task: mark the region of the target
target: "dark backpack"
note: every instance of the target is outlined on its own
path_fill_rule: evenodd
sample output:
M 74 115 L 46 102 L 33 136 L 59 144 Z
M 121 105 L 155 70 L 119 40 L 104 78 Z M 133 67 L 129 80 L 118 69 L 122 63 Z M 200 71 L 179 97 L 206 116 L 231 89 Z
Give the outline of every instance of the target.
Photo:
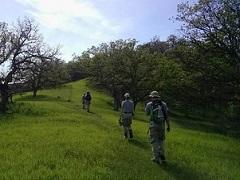
M 90 101 L 91 100 L 91 96 L 92 95 L 88 94 L 85 96 L 85 100 Z
M 150 117 L 150 120 L 157 124 L 159 124 L 165 120 L 166 118 L 166 111 L 162 102 L 163 101 L 156 101 L 158 102 L 153 102 L 152 105 Z

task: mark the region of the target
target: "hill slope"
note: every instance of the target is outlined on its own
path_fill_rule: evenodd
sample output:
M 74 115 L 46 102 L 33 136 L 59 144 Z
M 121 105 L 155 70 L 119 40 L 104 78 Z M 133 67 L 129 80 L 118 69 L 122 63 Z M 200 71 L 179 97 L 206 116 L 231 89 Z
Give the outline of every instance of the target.
M 149 144 L 147 133 L 148 126 L 147 119 L 140 106 L 134 119 L 133 128 L 135 136 L 134 140 L 130 141 L 123 139 L 121 128 L 117 124 L 119 113 L 112 110 L 111 103 L 112 99 L 103 93 L 89 88 L 86 81 L 79 81 L 77 82 L 68 84 L 64 88 L 41 91 L 39 97 L 32 99 L 29 94 L 22 95 L 15 98 L 16 101 L 14 110 L 6 115 L 0 115 L 0 179 L 187 179 L 240 179 L 240 142 L 236 139 L 224 136 L 210 131 L 206 132 L 199 130 L 190 129 L 182 125 L 173 122 L 172 130 L 167 136 L 166 145 L 168 164 L 159 166 L 151 162 L 151 148 Z M 81 96 L 87 89 L 91 90 L 93 97 L 91 113 L 87 113 L 81 109 Z

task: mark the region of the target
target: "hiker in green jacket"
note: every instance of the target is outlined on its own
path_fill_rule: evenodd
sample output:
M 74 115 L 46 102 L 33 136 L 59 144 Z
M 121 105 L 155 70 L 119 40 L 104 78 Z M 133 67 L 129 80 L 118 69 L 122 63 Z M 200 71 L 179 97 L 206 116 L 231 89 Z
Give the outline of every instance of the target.
M 134 114 L 134 104 L 132 100 L 130 100 L 130 95 L 129 93 L 125 93 L 124 97 L 125 99 L 126 100 L 122 101 L 121 106 L 121 115 L 120 115 L 122 120 L 122 124 L 124 132 L 124 136 L 127 140 L 128 136 L 129 138 L 133 138 L 133 132 L 131 127 L 133 114 Z
M 157 91 L 152 91 L 150 95 L 151 100 L 146 106 L 145 110 L 147 115 L 150 115 L 149 129 L 150 135 L 150 142 L 152 146 L 153 156 L 152 161 L 159 164 L 166 161 L 165 154 L 164 139 L 165 141 L 165 123 L 166 123 L 168 133 L 170 130 L 170 124 L 167 113 L 168 109 L 166 103 L 162 101 Z

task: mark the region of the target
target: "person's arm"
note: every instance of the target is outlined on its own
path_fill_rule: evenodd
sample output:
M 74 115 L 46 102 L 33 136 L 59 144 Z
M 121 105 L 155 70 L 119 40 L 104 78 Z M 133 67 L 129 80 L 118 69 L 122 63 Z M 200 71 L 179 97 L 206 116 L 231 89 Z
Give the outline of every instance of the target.
M 123 113 L 123 111 L 124 101 L 122 101 L 121 104 L 121 111 L 119 112 Z
M 132 100 L 132 114 L 134 117 L 134 102 Z
M 163 108 L 164 106 L 164 113 L 165 119 L 167 126 L 167 131 L 170 132 L 170 121 L 168 117 L 168 109 L 166 104 L 164 102 Z
M 151 105 L 149 102 L 146 106 L 145 111 L 147 115 L 150 115 L 150 111 Z

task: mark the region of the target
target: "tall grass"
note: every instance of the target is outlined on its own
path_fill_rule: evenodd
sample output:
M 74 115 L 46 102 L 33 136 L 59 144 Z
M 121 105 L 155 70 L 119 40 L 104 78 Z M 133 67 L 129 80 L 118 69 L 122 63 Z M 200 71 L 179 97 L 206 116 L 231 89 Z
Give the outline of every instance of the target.
M 30 97 L 30 94 L 15 97 L 15 104 L 7 114 L 0 114 L 0 179 L 118 179 L 219 179 L 240 179 L 240 144 L 239 140 L 219 134 L 215 131 L 211 129 L 205 130 L 197 123 L 190 126 L 175 120 L 179 117 L 172 117 L 172 131 L 167 134 L 166 146 L 168 163 L 165 165 L 157 165 L 151 162 L 151 149 L 147 135 L 148 125 L 147 117 L 144 114 L 141 107 L 139 107 L 133 122 L 134 138 L 132 141 L 125 140 L 122 135 L 122 131 L 117 122 L 119 113 L 112 110 L 111 103 L 112 99 L 102 92 L 91 89 L 85 80 L 66 85 L 63 89 L 44 90 L 39 92 L 39 96 L 35 98 Z M 86 90 L 90 90 L 93 96 L 91 110 L 90 114 L 81 109 L 81 96 Z

